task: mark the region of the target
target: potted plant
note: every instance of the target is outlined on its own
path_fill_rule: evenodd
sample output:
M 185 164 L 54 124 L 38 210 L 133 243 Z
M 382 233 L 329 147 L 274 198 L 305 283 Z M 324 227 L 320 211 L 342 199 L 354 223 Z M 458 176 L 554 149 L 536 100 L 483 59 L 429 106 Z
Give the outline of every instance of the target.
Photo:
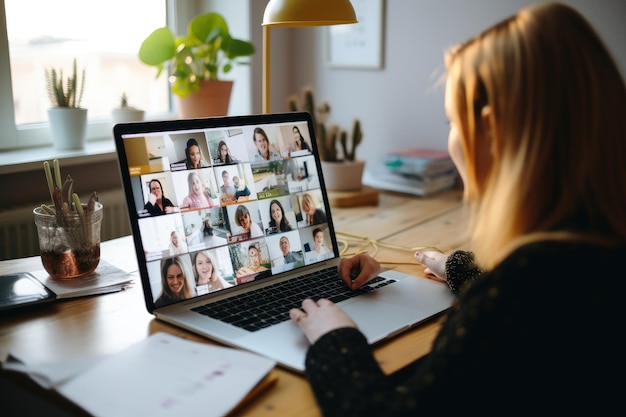
M 354 120 L 351 134 L 335 125 L 325 126 L 330 114 L 330 106 L 328 102 L 324 102 L 320 107 L 316 109 L 313 91 L 310 87 L 304 87 L 303 92 L 303 110 L 309 112 L 312 116 L 317 147 L 322 161 L 322 169 L 324 176 L 324 181 L 327 189 L 335 191 L 352 191 L 362 189 L 362 176 L 364 169 L 365 161 L 356 158 L 356 149 L 361 144 L 363 135 L 359 118 Z M 289 111 L 298 111 L 297 96 L 290 96 L 288 100 Z
M 139 58 L 144 64 L 156 66 L 158 78 L 165 68 L 170 72 L 171 90 L 179 99 L 180 117 L 186 118 L 227 115 L 233 81 L 219 80 L 220 73 L 227 74 L 235 64 L 242 64 L 239 58 L 253 55 L 256 49 L 252 43 L 231 37 L 227 24 L 222 15 L 211 12 L 194 17 L 188 25 L 186 36 L 176 37 L 168 27 L 157 28 L 143 42 L 139 51 Z
M 52 107 L 48 109 L 48 113 L 52 137 L 54 146 L 59 149 L 79 149 L 84 147 L 87 121 L 87 109 L 80 107 L 84 91 L 85 69 L 79 74 L 76 58 L 74 59 L 71 74 L 64 78 L 62 69 L 46 69 L 45 73 L 47 93 Z
M 126 93 L 123 93 L 120 100 L 120 107 L 112 109 L 112 117 L 114 124 L 121 123 L 133 122 L 138 121 L 142 121 L 144 117 L 144 110 L 138 109 L 128 104 L 128 99 Z

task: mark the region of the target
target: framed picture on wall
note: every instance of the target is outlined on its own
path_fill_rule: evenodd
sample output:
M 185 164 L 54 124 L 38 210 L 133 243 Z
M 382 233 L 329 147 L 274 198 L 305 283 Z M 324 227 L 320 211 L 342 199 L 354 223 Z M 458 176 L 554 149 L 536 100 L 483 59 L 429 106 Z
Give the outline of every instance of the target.
M 328 65 L 332 68 L 377 69 L 383 69 L 383 30 L 384 0 L 350 0 L 356 12 L 358 23 L 332 26 L 327 27 L 327 51 Z

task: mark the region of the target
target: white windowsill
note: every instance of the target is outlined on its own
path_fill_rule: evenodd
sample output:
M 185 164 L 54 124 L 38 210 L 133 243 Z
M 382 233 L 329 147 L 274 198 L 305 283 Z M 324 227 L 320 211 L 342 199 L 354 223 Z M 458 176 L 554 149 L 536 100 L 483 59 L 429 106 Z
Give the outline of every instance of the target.
M 58 150 L 51 146 L 24 149 L 0 152 L 0 175 L 4 174 L 15 173 L 37 170 L 42 168 L 43 161 L 51 161 L 54 159 L 59 159 L 63 166 L 68 166 L 113 160 L 117 160 L 117 154 L 113 138 L 107 138 L 100 140 L 88 141 L 84 149 L 76 150 Z

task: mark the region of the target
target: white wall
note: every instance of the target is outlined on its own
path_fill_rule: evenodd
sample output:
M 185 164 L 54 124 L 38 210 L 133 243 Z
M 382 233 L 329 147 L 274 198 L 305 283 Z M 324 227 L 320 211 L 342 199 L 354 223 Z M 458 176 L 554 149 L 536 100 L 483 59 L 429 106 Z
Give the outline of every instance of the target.
M 349 70 L 328 68 L 325 57 L 326 28 L 303 28 L 273 29 L 272 34 L 272 99 L 271 112 L 286 111 L 286 99 L 289 94 L 299 93 L 302 86 L 311 85 L 315 90 L 318 103 L 327 98 L 332 106 L 331 121 L 339 123 L 345 128 L 350 128 L 354 117 L 361 119 L 364 134 L 363 145 L 359 148 L 358 156 L 367 160 L 374 160 L 389 150 L 412 146 L 426 146 L 441 149 L 447 148 L 447 125 L 443 110 L 443 86 L 436 86 L 436 78 L 443 67 L 443 52 L 451 45 L 467 39 L 481 30 L 514 13 L 520 8 L 534 2 L 525 0 L 385 0 L 384 37 L 384 66 L 382 70 Z M 596 28 L 616 58 L 622 70 L 626 75 L 626 0 L 563 0 L 585 15 Z M 260 85 L 261 75 L 261 54 L 259 50 L 253 70 L 253 112 L 261 113 Z M 252 23 L 253 35 L 261 42 L 260 25 L 265 2 L 250 0 Z

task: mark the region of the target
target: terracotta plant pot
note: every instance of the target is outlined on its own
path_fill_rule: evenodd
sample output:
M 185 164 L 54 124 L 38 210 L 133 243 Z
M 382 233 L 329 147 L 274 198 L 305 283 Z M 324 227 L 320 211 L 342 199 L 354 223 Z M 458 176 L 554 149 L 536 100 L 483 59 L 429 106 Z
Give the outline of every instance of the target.
M 362 177 L 365 165 L 365 161 L 361 160 L 357 160 L 353 162 L 349 161 L 333 162 L 321 161 L 324 182 L 327 189 L 333 191 L 356 191 L 362 189 Z
M 185 97 L 178 97 L 179 117 L 184 119 L 210 117 L 215 116 L 226 116 L 228 112 L 233 81 L 200 81 L 200 90 Z

